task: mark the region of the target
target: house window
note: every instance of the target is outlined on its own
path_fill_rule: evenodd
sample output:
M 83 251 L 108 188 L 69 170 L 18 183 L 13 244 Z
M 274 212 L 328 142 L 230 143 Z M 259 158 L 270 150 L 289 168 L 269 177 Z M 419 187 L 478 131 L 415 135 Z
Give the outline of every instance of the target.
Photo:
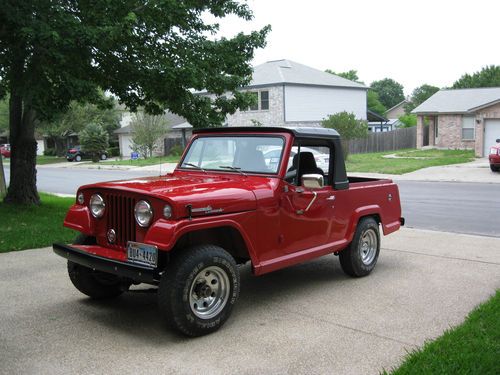
M 474 123 L 475 117 L 473 116 L 463 116 L 462 119 L 462 139 L 465 140 L 474 140 L 475 138 L 475 127 Z
M 249 107 L 248 110 L 252 111 L 265 110 L 269 110 L 269 91 L 265 90 L 267 91 L 254 91 L 249 93 L 256 98 L 254 104 Z

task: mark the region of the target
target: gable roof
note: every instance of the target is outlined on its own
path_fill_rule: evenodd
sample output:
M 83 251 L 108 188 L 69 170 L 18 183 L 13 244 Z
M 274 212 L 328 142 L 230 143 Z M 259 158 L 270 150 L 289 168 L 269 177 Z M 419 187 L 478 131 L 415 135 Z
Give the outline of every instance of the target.
M 339 87 L 344 87 L 360 89 L 368 89 L 365 85 L 311 67 L 294 62 L 290 60 L 283 59 L 279 60 L 269 61 L 263 64 L 255 66 L 253 70 L 252 81 L 248 87 L 257 86 L 266 86 L 280 84 L 292 84 L 316 86 Z
M 171 129 L 174 127 L 185 123 L 189 125 L 186 120 L 185 118 L 168 111 L 164 114 L 168 122 L 168 128 Z M 120 128 L 114 131 L 113 133 L 118 134 L 129 134 L 133 133 L 131 125 L 130 124 L 128 125 Z
M 455 113 L 468 113 L 473 112 L 484 107 L 492 105 L 500 101 L 500 87 L 492 87 L 490 88 L 453 89 L 444 89 L 439 91 L 432 96 L 413 110 L 412 113 L 419 114 Z
M 399 107 L 404 105 L 405 104 L 409 102 L 407 101 L 409 100 L 405 99 L 404 100 L 400 102 L 392 107 L 386 110 L 384 113 L 385 114 Z

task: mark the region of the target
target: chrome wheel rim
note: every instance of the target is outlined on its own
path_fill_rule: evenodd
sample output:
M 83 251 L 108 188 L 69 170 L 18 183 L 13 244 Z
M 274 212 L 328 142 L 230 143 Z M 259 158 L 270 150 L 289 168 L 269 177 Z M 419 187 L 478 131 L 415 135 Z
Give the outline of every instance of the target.
M 361 237 L 359 247 L 359 251 L 362 261 L 364 265 L 370 265 L 373 261 L 376 255 L 378 243 L 377 233 L 372 229 L 368 229 L 364 231 Z
M 189 301 L 192 312 L 198 317 L 202 319 L 210 319 L 218 315 L 224 308 L 229 298 L 230 288 L 229 278 L 226 272 L 221 268 L 217 266 L 211 266 L 205 268 L 196 275 L 191 285 L 189 293 Z

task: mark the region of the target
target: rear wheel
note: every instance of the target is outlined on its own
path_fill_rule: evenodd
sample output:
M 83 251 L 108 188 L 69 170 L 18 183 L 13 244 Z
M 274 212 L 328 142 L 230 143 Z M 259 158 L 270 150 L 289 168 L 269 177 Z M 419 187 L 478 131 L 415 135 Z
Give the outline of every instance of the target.
M 348 248 L 339 253 L 340 264 L 344 272 L 349 275 L 355 277 L 360 277 L 368 275 L 374 268 L 377 262 L 380 250 L 380 239 L 378 223 L 371 217 L 362 218 L 358 224 L 352 241 Z
M 103 153 L 103 154 L 100 155 L 100 160 L 104 161 L 105 160 L 107 159 L 107 155 Z
M 500 167 L 497 167 L 491 164 L 490 163 L 490 167 L 491 171 L 496 172 L 500 171 Z
M 76 162 L 80 162 L 82 159 L 81 155 L 76 155 L 74 159 Z
M 68 273 L 71 281 L 78 290 L 84 294 L 94 299 L 105 299 L 114 298 L 122 294 L 123 292 L 121 281 L 119 277 L 111 274 L 91 269 L 70 261 L 68 261 Z M 85 236 L 80 234 L 75 240 L 73 244 L 88 245 L 92 245 L 96 243 L 94 237 Z
M 239 295 L 239 272 L 232 256 L 220 247 L 211 245 L 202 245 L 185 250 L 170 264 L 160 282 L 158 293 L 158 299 L 160 310 L 167 321 L 172 327 L 189 336 L 201 336 L 215 331 L 220 328 L 229 317 L 233 307 Z

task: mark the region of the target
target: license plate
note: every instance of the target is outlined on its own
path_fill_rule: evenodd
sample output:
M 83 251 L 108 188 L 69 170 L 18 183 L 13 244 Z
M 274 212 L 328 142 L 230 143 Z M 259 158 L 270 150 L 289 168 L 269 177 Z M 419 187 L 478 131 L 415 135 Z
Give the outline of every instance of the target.
M 149 245 L 141 243 L 133 242 L 129 241 L 127 245 L 127 258 L 129 262 L 135 263 L 143 265 L 156 267 L 158 258 L 158 250 L 156 246 Z

